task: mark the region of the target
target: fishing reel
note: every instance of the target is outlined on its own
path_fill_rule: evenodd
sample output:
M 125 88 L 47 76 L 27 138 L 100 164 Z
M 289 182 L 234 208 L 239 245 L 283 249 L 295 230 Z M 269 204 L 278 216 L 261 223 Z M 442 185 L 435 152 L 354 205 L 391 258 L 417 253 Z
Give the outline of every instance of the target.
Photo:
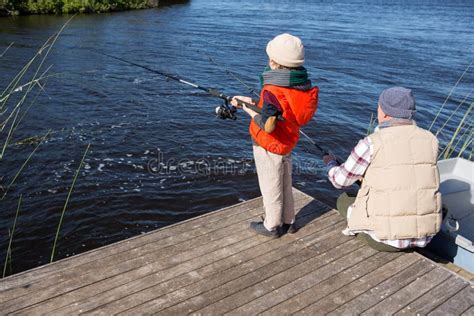
M 216 116 L 221 119 L 227 119 L 236 120 L 237 118 L 238 117 L 234 114 L 237 112 L 237 108 L 233 106 L 230 106 L 227 100 L 225 100 L 225 103 L 221 105 L 216 107 L 215 112 Z

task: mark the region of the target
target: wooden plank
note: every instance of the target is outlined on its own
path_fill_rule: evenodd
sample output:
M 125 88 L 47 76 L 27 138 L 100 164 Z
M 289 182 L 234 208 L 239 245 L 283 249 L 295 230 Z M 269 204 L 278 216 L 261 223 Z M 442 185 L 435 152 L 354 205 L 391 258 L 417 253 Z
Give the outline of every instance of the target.
M 392 260 L 400 254 L 375 252 L 373 256 L 367 258 L 361 261 L 357 259 L 349 263 L 348 260 L 340 263 L 347 267 L 338 269 L 336 262 L 331 271 L 327 272 L 322 269 L 315 271 L 300 278 L 292 281 L 230 312 L 229 315 L 235 315 L 253 313 L 261 313 L 280 303 L 287 302 L 301 302 L 303 307 L 310 304 L 319 298 L 323 297 L 351 282 L 355 276 L 359 276 L 364 275 Z M 314 315 L 318 310 L 309 312 L 309 315 Z M 353 266 L 346 266 L 355 263 Z
M 411 266 L 395 275 L 387 279 L 381 283 L 351 300 L 328 314 L 329 315 L 359 315 L 366 310 L 375 305 L 383 299 L 391 295 L 425 274 L 434 269 L 434 266 L 427 264 L 421 259 Z
M 408 304 L 433 288 L 437 286 L 448 278 L 451 274 L 447 274 L 445 270 L 437 267 L 392 295 L 386 298 L 363 313 L 361 315 L 388 314 L 393 314 L 402 309 Z M 430 264 L 427 261 L 426 264 Z
M 228 209 L 223 217 L 206 215 L 211 221 L 199 218 L 191 220 L 184 226 L 176 225 L 177 234 L 173 233 L 173 227 L 158 230 L 170 230 L 165 234 L 137 236 L 132 243 L 120 242 L 116 251 L 110 245 L 101 253 L 100 249 L 78 257 L 77 265 L 69 259 L 40 268 L 37 272 L 46 271 L 43 276 L 25 274 L 26 284 L 13 277 L 5 283 L 0 282 L 0 314 L 14 313 L 27 315 L 46 314 L 58 315 L 86 313 L 105 315 L 119 313 L 128 315 L 153 313 L 168 314 L 247 314 L 263 313 L 280 315 L 293 313 L 346 315 L 359 314 L 427 314 L 473 314 L 474 286 L 414 254 L 394 254 L 377 252 L 356 239 L 342 235 L 340 231 L 346 224 L 334 210 L 304 194 L 296 192 L 298 205 L 303 208 L 298 219 L 307 224 L 296 234 L 272 240 L 256 235 L 247 229 L 249 219 L 257 219 L 264 209 L 256 207 L 247 209 L 241 204 L 235 213 Z M 58 271 L 53 270 L 57 263 Z
M 452 297 L 432 311 L 427 315 L 434 316 L 457 315 L 463 314 L 462 313 L 466 312 L 474 306 L 474 285 L 469 285 Z
M 5 278 L 0 281 L 0 295 L 6 289 L 18 286 L 24 286 L 25 283 L 32 283 L 40 279 L 49 277 L 49 273 L 56 273 L 62 270 L 67 270 L 78 265 L 89 262 L 104 259 L 111 255 L 116 254 L 151 243 L 157 242 L 162 239 L 175 236 L 181 233 L 201 228 L 201 230 L 203 225 L 209 225 L 214 222 L 219 222 L 235 215 L 257 208 L 262 207 L 262 197 L 256 198 L 233 205 L 186 220 L 137 236 L 92 250 L 54 262 L 54 264 L 49 264 L 25 271 Z M 314 199 L 310 196 L 294 188 L 293 193 L 295 201 L 306 200 L 308 203 Z M 318 200 L 319 205 L 325 205 L 320 202 Z M 36 272 L 41 269 L 41 273 Z
M 166 252 L 148 251 L 146 255 L 120 261 L 111 263 L 107 262 L 86 270 L 84 274 L 79 271 L 68 271 L 69 275 L 64 282 L 54 282 L 48 279 L 48 287 L 42 284 L 43 288 L 33 299 L 27 296 L 23 296 L 3 304 L 3 308 L 8 311 L 14 308 L 18 310 L 57 296 L 63 293 L 67 293 L 87 287 L 83 292 L 90 296 L 98 293 L 106 286 L 112 288 L 125 282 L 142 277 L 179 264 L 221 248 L 219 255 L 222 256 L 226 254 L 225 246 L 253 236 L 248 230 L 247 221 L 260 212 L 261 208 L 241 214 L 246 217 L 242 220 L 239 216 L 240 221 L 229 226 L 221 227 L 217 233 L 205 234 L 200 238 L 195 238 L 190 241 L 182 242 L 177 245 L 170 246 Z M 295 203 L 300 207 L 305 205 L 310 201 L 300 200 Z M 67 297 L 77 299 L 73 294 Z M 153 266 L 149 266 L 149 262 L 154 262 Z M 62 304 L 66 304 L 67 300 L 62 300 Z M 101 286 L 96 286 L 99 281 Z M 61 280 L 65 277 L 61 275 Z
M 202 224 L 183 232 L 174 234 L 172 230 L 162 229 L 166 231 L 168 236 L 156 239 L 161 234 L 145 234 L 126 242 L 119 242 L 115 248 L 107 246 L 103 249 L 103 253 L 95 252 L 74 256 L 78 260 L 65 259 L 64 262 L 72 264 L 68 267 L 64 267 L 63 261 L 56 262 L 52 264 L 45 266 L 41 269 L 33 269 L 36 276 L 33 281 L 29 275 L 20 275 L 11 280 L 10 277 L 0 281 L 0 303 L 5 302 L 14 298 L 29 294 L 48 286 L 57 283 L 59 279 L 67 279 L 75 276 L 82 271 L 89 271 L 93 269 L 97 266 L 104 266 L 104 264 L 115 264 L 115 262 L 122 261 L 124 257 L 138 257 L 143 250 L 150 246 L 153 251 L 170 247 L 181 242 L 184 243 L 197 237 L 204 235 L 231 224 L 251 217 L 249 211 L 254 215 L 263 212 L 263 208 L 245 209 L 238 212 L 234 215 L 225 217 L 221 219 L 215 217 L 216 221 Z M 58 266 L 58 270 L 54 271 L 54 266 Z M 193 227 L 190 221 L 188 227 Z M 180 228 L 187 226 L 178 226 Z
M 130 310 L 125 311 L 125 314 L 140 314 L 153 313 L 159 311 L 165 314 L 177 314 L 188 313 L 190 309 L 196 309 L 204 307 L 272 276 L 285 271 L 303 262 L 313 262 L 320 265 L 324 262 L 333 260 L 351 251 L 356 247 L 363 246 L 358 242 L 353 240 L 341 239 L 339 235 L 332 234 L 327 238 L 322 238 L 319 247 L 327 251 L 319 255 L 313 246 L 304 248 L 296 254 L 287 256 L 278 260 L 278 264 L 268 264 L 252 271 L 234 280 L 220 284 L 218 279 L 208 281 L 210 282 L 217 282 L 208 284 L 204 282 L 191 287 L 187 287 L 148 302 Z M 216 288 L 214 284 L 218 285 Z M 162 308 L 170 306 L 165 309 Z
M 471 307 L 467 310 L 462 313 L 461 316 L 474 316 L 474 306 Z
M 168 281 L 162 282 L 153 275 L 132 282 L 102 293 L 90 299 L 84 299 L 62 309 L 55 310 L 55 313 L 87 312 L 95 308 L 100 307 L 101 312 L 108 313 L 114 313 L 129 308 L 174 291 L 202 280 L 209 282 L 207 279 L 216 277 L 223 273 L 228 277 L 233 276 L 240 271 L 245 271 L 254 269 L 269 260 L 276 260 L 288 252 L 295 251 L 302 247 L 293 241 L 295 239 L 290 236 L 285 236 L 278 240 L 274 239 L 266 241 L 255 246 L 216 262 L 211 263 L 201 268 L 189 271 Z M 314 232 L 306 227 L 297 233 L 301 236 L 315 234 L 327 229 L 321 228 L 321 230 Z M 330 229 L 339 219 L 335 216 L 330 216 L 328 223 Z M 244 265 L 240 270 L 236 267 L 240 265 Z
M 213 262 L 214 258 L 208 258 L 209 263 L 198 271 L 193 271 L 193 267 L 191 263 L 184 266 L 189 270 L 180 269 L 181 275 L 173 271 L 174 278 L 163 284 L 167 279 L 163 279 L 163 274 L 151 274 L 141 278 L 136 278 L 131 282 L 111 287 L 110 281 L 99 284 L 94 284 L 66 294 L 62 297 L 58 297 L 45 303 L 43 303 L 30 309 L 24 310 L 36 314 L 43 313 L 65 305 L 64 309 L 57 309 L 55 313 L 64 313 L 76 311 L 86 311 L 107 303 L 115 301 L 126 296 L 123 300 L 116 302 L 118 305 L 132 307 L 127 302 L 138 304 L 139 300 L 144 298 L 146 293 L 140 292 L 147 289 L 155 297 L 162 290 L 163 294 L 170 291 L 175 287 L 185 286 L 184 282 L 193 283 L 203 278 L 207 275 L 212 275 L 219 272 L 219 269 L 225 270 L 231 265 L 236 265 L 236 256 L 240 262 L 244 262 L 258 255 L 273 250 L 267 244 L 273 245 L 273 248 L 290 243 L 295 239 L 286 236 L 279 240 L 274 240 L 262 239 L 255 236 L 252 241 L 256 246 L 252 247 L 253 244 L 248 244 L 248 249 L 244 250 L 249 257 L 242 258 L 229 252 L 229 257 Z M 342 221 L 342 219 L 333 213 L 325 215 L 326 209 L 314 210 L 312 215 L 317 214 L 322 214 L 319 222 L 314 221 L 309 225 L 300 230 L 296 235 L 302 237 L 309 235 L 313 232 Z M 76 303 L 71 305 L 73 299 Z M 178 278 L 183 275 L 185 278 Z
M 248 314 L 248 310 L 243 305 L 252 301 L 287 284 L 298 280 L 301 286 L 305 287 L 323 280 L 373 255 L 377 251 L 365 246 L 362 242 L 358 242 L 356 247 L 352 246 L 348 251 L 344 252 L 340 250 L 334 255 L 322 260 L 317 256 L 298 265 L 293 268 L 276 273 L 272 273 L 268 275 L 261 281 L 236 293 L 226 297 L 219 301 L 210 301 L 206 303 L 207 306 L 201 309 L 197 309 L 198 306 L 193 306 L 192 310 L 199 314 L 207 315 L 210 314 L 219 314 L 235 310 L 236 314 Z M 278 298 L 277 294 L 281 293 L 281 291 L 276 292 L 271 298 L 272 300 Z M 179 309 L 179 313 L 185 310 Z M 242 306 L 241 310 L 237 309 Z
M 93 268 L 89 273 L 85 274 L 78 278 L 73 276 L 58 283 L 54 284 L 35 292 L 35 295 L 27 295 L 19 297 L 2 304 L 1 309 L 10 312 L 18 310 L 71 291 L 99 282 L 108 282 L 120 280 L 121 284 L 128 282 L 138 277 L 158 272 L 174 266 L 180 263 L 183 263 L 199 257 L 214 256 L 221 258 L 227 256 L 228 251 L 226 247 L 244 240 L 252 238 L 253 234 L 248 229 L 244 229 L 217 240 L 213 240 L 198 246 L 177 256 L 173 253 L 159 252 L 149 254 L 113 265 L 109 265 L 103 268 L 99 265 Z M 200 260 L 201 264 L 205 264 L 204 260 Z
M 301 310 L 308 315 L 317 314 L 326 314 L 330 312 L 346 302 L 352 299 L 386 279 L 394 275 L 403 269 L 408 267 L 421 259 L 417 257 L 395 254 L 393 258 L 389 256 L 390 261 L 378 268 L 372 269 L 368 269 L 365 275 L 353 271 L 351 273 L 344 271 L 343 275 L 340 274 L 326 281 L 326 287 L 322 287 L 322 283 L 314 288 L 309 289 L 290 299 L 285 301 L 262 313 L 264 315 L 285 315 L 292 314 Z
M 112 254 L 116 254 L 125 251 L 181 233 L 196 229 L 202 225 L 220 221 L 251 209 L 257 208 L 262 206 L 262 198 L 258 197 L 253 199 L 193 218 L 176 223 L 156 230 L 95 249 L 73 256 L 56 261 L 53 265 L 49 264 L 28 270 L 2 279 L 0 283 L 0 295 L 5 288 L 13 287 L 19 284 L 20 286 L 25 283 L 30 282 L 47 277 L 49 273 L 53 273 L 92 261 L 101 260 L 106 258 Z M 298 194 L 299 197 L 307 199 L 309 197 Z M 41 269 L 41 273 L 36 272 Z
M 269 252 L 265 254 L 255 256 L 255 258 L 246 260 L 241 259 L 230 268 L 219 273 L 214 273 L 209 276 L 190 284 L 180 284 L 171 280 L 170 284 L 163 283 L 150 287 L 119 300 L 114 301 L 109 304 L 100 306 L 98 313 L 103 315 L 115 313 L 129 309 L 140 304 L 145 303 L 165 295 L 159 302 L 167 300 L 165 304 L 161 304 L 160 308 L 172 305 L 174 301 L 181 300 L 187 295 L 195 295 L 198 291 L 202 291 L 216 287 L 222 284 L 236 279 L 261 267 L 301 251 L 305 246 L 300 243 L 294 242 L 294 238 L 285 238 L 292 241 L 292 242 Z M 327 233 L 334 226 L 331 226 L 314 233 L 325 237 Z
M 455 276 L 450 276 L 447 280 L 431 290 L 408 305 L 397 313 L 396 315 L 400 315 L 415 314 L 425 315 L 443 303 L 469 285 L 469 283 Z
M 8 302 L 2 304 L 8 306 L 17 306 L 21 308 L 40 302 L 39 299 L 43 300 L 49 298 L 44 296 L 48 293 L 55 297 L 54 290 L 66 283 L 82 275 L 81 281 L 86 280 L 91 280 L 91 283 L 115 276 L 107 272 L 107 268 L 117 272 L 122 273 L 158 260 L 157 254 L 157 250 L 161 249 L 162 256 L 171 256 L 180 250 L 180 246 L 185 247 L 187 249 L 193 249 L 200 245 L 207 248 L 212 240 L 215 246 L 221 238 L 217 232 L 219 231 L 223 234 L 228 234 L 228 231 L 239 230 L 244 230 L 247 228 L 242 223 L 247 221 L 257 214 L 263 212 L 262 208 L 256 208 L 232 217 L 227 217 L 216 230 L 209 232 L 205 232 L 200 236 L 203 238 L 193 238 L 186 235 L 188 239 L 182 240 L 181 236 L 187 233 L 176 236 L 171 236 L 167 239 L 173 241 L 177 240 L 178 244 L 171 244 L 161 248 L 160 243 L 150 243 L 140 248 L 135 248 L 125 254 L 117 255 L 109 258 L 105 261 L 96 261 L 76 267 L 73 269 L 62 271 L 55 276 L 50 276 L 41 282 L 30 285 L 26 288 L 24 286 L 2 293 L 3 299 Z M 294 203 L 300 207 L 307 205 L 309 200 L 299 200 Z M 29 296 L 37 290 L 41 295 L 35 296 L 35 300 L 31 301 Z M 21 297 L 30 304 L 25 306 L 21 304 Z M 119 267 L 125 267 L 126 270 L 117 270 Z M 85 285 L 81 282 L 78 288 Z M 206 224 L 202 229 L 208 229 Z M 14 300 L 11 299 L 16 296 Z
M 56 274 L 62 271 L 70 271 L 72 267 L 100 260 L 102 263 L 105 259 L 110 260 L 111 255 L 121 259 L 129 251 L 151 244 L 158 244 L 164 247 L 171 245 L 180 241 L 185 241 L 213 231 L 231 223 L 233 219 L 237 220 L 236 215 L 242 217 L 249 211 L 260 209 L 261 213 L 263 212 L 261 197 L 251 200 L 188 220 L 172 225 L 110 245 L 58 261 L 52 265 L 50 264 L 8 277 L 0 281 L 0 303 L 6 298 L 6 293 L 9 289 L 13 289 L 27 285 L 31 290 L 32 284 L 40 279 L 51 278 L 50 272 Z M 306 205 L 313 201 L 311 197 L 295 189 L 294 192 L 295 200 L 295 204 Z M 37 269 L 41 269 L 41 273 L 36 273 Z

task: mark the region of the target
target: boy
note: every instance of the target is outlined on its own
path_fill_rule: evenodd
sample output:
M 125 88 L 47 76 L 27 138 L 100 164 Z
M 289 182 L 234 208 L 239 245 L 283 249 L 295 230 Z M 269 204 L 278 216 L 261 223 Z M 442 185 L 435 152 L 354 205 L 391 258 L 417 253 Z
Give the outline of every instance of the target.
M 318 95 L 319 87 L 312 87 L 306 70 L 303 66 L 304 60 L 304 48 L 300 38 L 286 33 L 277 36 L 268 43 L 266 49 L 269 60 L 268 65 L 261 76 L 262 89 L 257 106 L 262 109 L 260 114 L 244 106 L 243 109 L 252 117 L 249 129 L 253 144 L 253 150 L 260 190 L 262 194 L 265 213 L 265 219 L 261 222 L 252 222 L 249 227 L 260 235 L 276 238 L 287 232 L 292 233 L 296 232 L 294 203 L 292 194 L 291 161 L 291 152 L 299 140 L 299 128 L 311 120 L 317 108 Z M 239 107 L 236 99 L 255 104 L 250 97 L 235 96 L 232 105 Z

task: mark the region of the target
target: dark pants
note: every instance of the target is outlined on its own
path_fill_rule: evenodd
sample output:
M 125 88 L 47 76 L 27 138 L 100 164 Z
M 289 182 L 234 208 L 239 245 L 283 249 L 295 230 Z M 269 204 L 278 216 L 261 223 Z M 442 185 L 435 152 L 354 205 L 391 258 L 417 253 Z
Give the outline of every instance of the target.
M 377 250 L 385 252 L 398 252 L 404 250 L 402 249 L 396 248 L 380 242 L 378 242 L 373 239 L 368 235 L 364 233 L 358 233 L 357 238 L 361 240 L 367 244 L 371 247 Z M 347 220 L 348 207 L 353 204 L 355 200 L 355 196 L 350 196 L 345 192 L 338 197 L 337 202 L 337 209 L 342 216 Z

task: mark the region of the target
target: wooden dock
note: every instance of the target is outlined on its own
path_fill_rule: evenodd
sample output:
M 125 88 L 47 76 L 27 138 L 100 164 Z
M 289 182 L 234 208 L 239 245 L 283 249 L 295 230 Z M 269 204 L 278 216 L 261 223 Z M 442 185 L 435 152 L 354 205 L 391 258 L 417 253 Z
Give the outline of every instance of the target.
M 257 236 L 248 229 L 249 222 L 258 218 L 263 213 L 261 197 L 120 242 L 62 260 L 0 280 L 0 314 L 53 315 L 72 315 L 83 313 L 108 315 L 112 314 L 217 315 L 225 314 L 240 315 L 266 314 L 349 315 L 353 314 L 376 315 L 394 314 L 401 315 L 421 314 L 440 315 L 474 315 L 474 284 L 416 253 L 381 253 L 366 246 L 356 238 L 343 236 L 344 220 L 337 212 L 295 189 L 295 199 L 299 211 L 296 222 L 303 227 L 295 234 L 273 239 Z

